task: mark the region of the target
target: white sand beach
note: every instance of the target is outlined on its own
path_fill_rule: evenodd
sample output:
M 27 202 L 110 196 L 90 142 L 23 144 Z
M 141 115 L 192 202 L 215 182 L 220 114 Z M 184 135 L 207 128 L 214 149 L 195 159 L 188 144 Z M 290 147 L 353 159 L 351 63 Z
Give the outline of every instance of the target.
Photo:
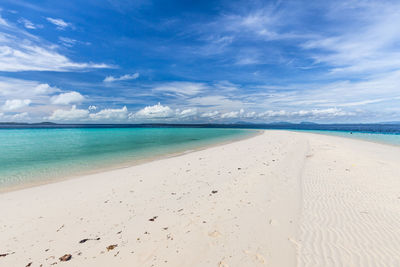
M 266 131 L 259 136 L 174 157 L 157 160 L 134 166 L 80 177 L 63 181 L 0 194 L 0 266 L 206 266 L 400 266 L 400 147 L 338 137 L 285 131 Z

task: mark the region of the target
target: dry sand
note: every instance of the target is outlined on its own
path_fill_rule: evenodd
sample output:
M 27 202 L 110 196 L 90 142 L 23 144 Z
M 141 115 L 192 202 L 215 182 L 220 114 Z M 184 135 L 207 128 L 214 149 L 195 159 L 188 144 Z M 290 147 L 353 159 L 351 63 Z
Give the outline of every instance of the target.
M 0 266 L 52 266 L 185 266 L 400 266 L 400 148 L 344 138 L 286 131 L 267 131 L 260 136 L 175 157 L 155 161 L 131 167 L 84 176 L 78 178 L 16 191 L 0 194 Z M 62 262 L 59 258 L 67 254 L 68 261 Z

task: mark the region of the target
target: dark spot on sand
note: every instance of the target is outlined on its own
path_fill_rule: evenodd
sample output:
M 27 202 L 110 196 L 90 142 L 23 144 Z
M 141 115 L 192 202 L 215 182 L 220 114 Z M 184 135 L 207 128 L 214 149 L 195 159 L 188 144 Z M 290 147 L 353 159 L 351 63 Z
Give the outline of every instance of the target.
M 210 193 L 215 194 L 219 192 L 216 190 L 214 190 Z
M 72 255 L 70 254 L 66 254 L 58 259 L 61 261 L 69 261 L 72 257 Z
M 118 246 L 117 244 L 113 244 L 115 245 L 110 245 L 106 247 L 107 251 L 108 251 L 112 250 Z
M 6 253 L 0 254 L 0 257 L 4 257 L 8 255 L 14 254 L 16 252 L 12 252 L 10 253 Z
M 26 267 L 30 267 L 31 266 L 33 262 L 31 262 L 27 264 Z
M 88 238 L 86 238 L 79 241 L 79 243 L 84 243 L 90 240 L 100 240 L 99 236 L 98 238 L 92 238 L 94 239 Z
M 155 221 L 156 218 L 157 220 L 158 216 L 155 216 L 151 218 L 150 217 L 149 221 Z

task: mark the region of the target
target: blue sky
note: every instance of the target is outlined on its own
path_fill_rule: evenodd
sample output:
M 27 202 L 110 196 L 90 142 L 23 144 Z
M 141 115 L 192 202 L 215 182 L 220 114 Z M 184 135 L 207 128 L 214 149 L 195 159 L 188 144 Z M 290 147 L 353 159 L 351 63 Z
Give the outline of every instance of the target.
M 400 17 L 400 1 L 163 1 L 143 0 L 133 1 L 123 0 L 49 1 L 3 0 L 0 5 L 0 121 L 119 123 L 160 122 L 234 122 L 238 121 L 261 122 L 287 121 L 342 122 L 375 122 L 400 120 Z

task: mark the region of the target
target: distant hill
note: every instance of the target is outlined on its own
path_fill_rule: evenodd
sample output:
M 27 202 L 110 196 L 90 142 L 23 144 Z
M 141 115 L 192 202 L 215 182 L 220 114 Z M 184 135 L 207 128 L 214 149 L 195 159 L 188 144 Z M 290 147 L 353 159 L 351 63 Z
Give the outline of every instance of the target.
M 298 124 L 305 125 L 318 125 L 318 123 L 310 122 L 304 121 L 306 122 L 301 122 Z

